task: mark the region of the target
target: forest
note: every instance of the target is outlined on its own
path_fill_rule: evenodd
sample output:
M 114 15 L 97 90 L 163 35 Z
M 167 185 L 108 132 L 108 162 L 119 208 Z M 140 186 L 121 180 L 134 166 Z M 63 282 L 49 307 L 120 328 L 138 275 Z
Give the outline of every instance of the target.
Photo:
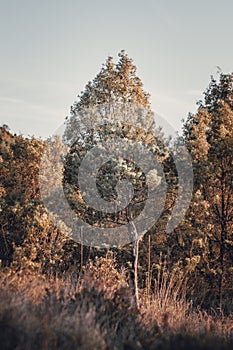
M 233 73 L 229 74 L 220 72 L 217 78 L 211 77 L 209 84 L 203 94 L 203 100 L 197 102 L 197 111 L 184 117 L 182 132 L 173 142 L 173 147 L 187 150 L 192 168 L 192 178 L 184 178 L 186 182 L 182 185 L 177 164 L 185 171 L 185 154 L 181 152 L 178 163 L 174 158 L 169 141 L 161 128 L 157 128 L 156 117 L 151 108 L 149 93 L 145 92 L 132 59 L 122 49 L 115 64 L 110 56 L 93 80 L 88 83 L 71 107 L 70 114 L 65 120 L 65 130 L 62 136 L 51 137 L 45 140 L 11 133 L 10 126 L 2 125 L 0 129 L 0 295 L 0 349 L 135 349 L 232 349 L 233 345 L 233 90 Z M 106 162 L 100 157 L 103 164 L 95 174 L 93 163 L 86 165 L 80 184 L 80 168 L 87 154 L 101 143 L 111 145 L 126 145 L 126 140 L 130 146 L 121 154 L 133 154 L 137 144 L 156 159 L 157 169 L 148 179 L 142 169 L 144 152 L 140 159 L 140 165 L 125 156 L 112 158 Z M 134 191 L 129 206 L 121 205 L 115 212 L 112 203 L 117 206 L 119 194 L 117 184 L 125 185 L 125 181 L 130 182 Z M 96 207 L 88 204 L 83 195 L 82 186 L 90 188 L 89 173 L 94 176 L 96 189 L 101 199 Z M 77 226 L 59 204 L 61 200 L 61 189 L 70 211 L 85 225 Z M 146 218 L 152 216 L 153 220 L 136 229 L 133 223 L 147 208 Z M 149 188 L 157 194 L 157 203 L 162 203 L 158 210 L 148 204 Z M 184 205 L 184 197 L 191 180 L 192 186 L 188 205 Z M 180 192 L 179 206 L 186 209 L 183 217 L 175 207 Z M 96 208 L 107 203 L 111 211 Z M 169 231 L 167 224 L 176 222 Z

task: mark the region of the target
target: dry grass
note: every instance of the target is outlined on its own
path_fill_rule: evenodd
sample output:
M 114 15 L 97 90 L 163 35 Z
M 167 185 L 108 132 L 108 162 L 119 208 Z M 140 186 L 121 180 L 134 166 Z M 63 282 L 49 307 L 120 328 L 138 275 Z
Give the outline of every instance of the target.
M 141 291 L 141 301 L 140 310 L 136 310 L 132 305 L 132 293 L 128 285 L 126 271 L 117 271 L 114 259 L 110 256 L 106 258 L 100 258 L 86 268 L 81 275 L 73 271 L 59 278 L 55 276 L 46 277 L 41 274 L 36 274 L 25 270 L 16 272 L 7 270 L 2 272 L 1 277 L 0 308 L 0 349 L 7 349 L 89 349 L 182 349 L 232 349 L 233 324 L 231 317 L 225 318 L 211 316 L 201 311 L 194 310 L 191 303 L 186 301 L 184 290 L 185 280 L 179 278 L 178 271 L 168 274 L 165 266 L 160 266 L 153 290 L 149 295 L 145 291 Z

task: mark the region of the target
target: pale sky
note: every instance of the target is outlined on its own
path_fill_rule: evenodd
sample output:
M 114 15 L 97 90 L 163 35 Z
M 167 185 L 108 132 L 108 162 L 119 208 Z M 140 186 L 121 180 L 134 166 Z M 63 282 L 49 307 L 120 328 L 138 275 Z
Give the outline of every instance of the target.
M 30 135 L 48 137 L 62 124 L 77 96 L 89 80 L 93 79 L 108 55 L 116 56 L 121 49 L 125 49 L 138 68 L 138 74 L 144 84 L 144 89 L 151 94 L 152 109 L 161 115 L 176 129 L 181 128 L 181 119 L 187 117 L 188 112 L 196 112 L 196 101 L 202 98 L 202 92 L 207 88 L 212 74 L 216 75 L 218 65 L 225 74 L 233 71 L 233 47 L 232 43 L 233 33 L 233 0 L 192 0 L 164 0 L 120 0 L 116 1 L 102 0 L 0 0 L 0 44 L 1 50 L 0 81 L 0 124 L 8 124 L 12 131 Z

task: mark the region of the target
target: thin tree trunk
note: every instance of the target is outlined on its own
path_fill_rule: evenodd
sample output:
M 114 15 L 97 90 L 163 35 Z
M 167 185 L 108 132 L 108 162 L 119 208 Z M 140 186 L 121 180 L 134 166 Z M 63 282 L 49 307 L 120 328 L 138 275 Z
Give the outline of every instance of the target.
M 134 305 L 138 310 L 139 308 L 139 297 L 138 278 L 138 271 L 139 251 L 139 238 L 138 236 L 136 227 L 132 221 L 129 223 L 131 239 L 133 242 L 133 289 L 134 301 Z
M 220 306 L 219 304 L 220 310 L 222 313 L 222 304 L 223 296 L 224 278 L 224 272 L 225 268 L 224 264 L 225 258 L 225 241 L 227 237 L 225 223 L 223 223 L 221 229 L 221 235 L 220 256 L 220 260 L 221 274 L 219 277 L 219 300 Z
M 227 238 L 227 229 L 226 218 L 225 197 L 225 191 L 224 184 L 225 174 L 226 173 L 222 172 L 221 185 L 221 219 L 220 217 L 221 223 L 221 228 L 220 249 L 220 261 L 221 273 L 219 277 L 219 296 L 220 312 L 222 312 L 223 291 L 224 283 L 224 273 L 225 267 L 224 263 L 225 259 L 225 242 Z
M 134 243 L 134 280 L 135 292 L 136 308 L 139 309 L 139 296 L 138 279 L 138 267 L 139 249 L 139 239 L 137 238 Z
M 83 242 L 83 227 L 81 227 L 80 230 L 81 241 L 80 245 L 81 243 L 80 250 L 80 261 L 81 269 L 82 269 L 84 261 L 83 258 L 84 249 Z
M 149 234 L 148 243 L 148 268 L 147 275 L 148 273 L 147 280 L 147 292 L 148 302 L 149 300 L 151 285 L 151 237 Z

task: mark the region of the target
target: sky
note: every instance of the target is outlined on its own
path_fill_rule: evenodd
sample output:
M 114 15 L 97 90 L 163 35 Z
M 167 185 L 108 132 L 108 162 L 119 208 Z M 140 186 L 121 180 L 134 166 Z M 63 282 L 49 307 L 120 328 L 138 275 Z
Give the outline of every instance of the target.
M 49 137 L 62 124 L 78 94 L 83 90 L 87 82 L 93 79 L 99 71 L 107 56 L 111 55 L 116 58 L 119 51 L 124 48 L 138 68 L 137 72 L 144 85 L 144 89 L 151 94 L 152 109 L 166 120 L 176 130 L 180 130 L 182 124 L 181 120 L 186 118 L 189 112 L 196 112 L 196 101 L 202 99 L 203 93 L 209 84 L 211 75 L 217 76 L 218 65 L 224 73 L 231 73 L 233 69 L 233 26 L 232 22 L 233 0 L 197 0 L 193 1 L 185 0 L 120 0 L 116 1 L 106 0 L 0 0 L 0 60 L 0 124 L 7 124 L 13 132 L 20 133 L 26 136 Z

